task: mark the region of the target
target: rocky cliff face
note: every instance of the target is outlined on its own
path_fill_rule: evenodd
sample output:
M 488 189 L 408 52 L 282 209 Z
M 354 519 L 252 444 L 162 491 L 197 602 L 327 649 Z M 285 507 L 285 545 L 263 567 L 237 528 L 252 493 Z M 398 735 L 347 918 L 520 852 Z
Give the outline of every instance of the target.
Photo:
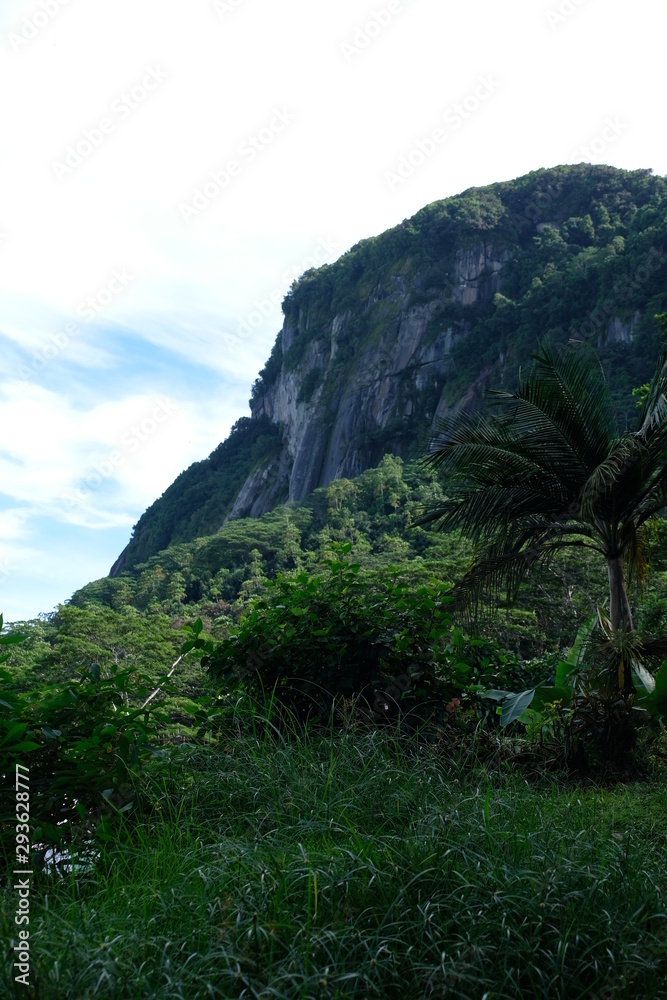
M 452 367 L 452 346 L 469 333 L 469 321 L 448 322 L 444 316 L 448 303 L 469 307 L 489 299 L 501 289 L 503 263 L 511 257 L 511 250 L 486 241 L 465 249 L 452 247 L 452 271 L 442 274 L 441 287 L 432 289 L 426 302 L 414 303 L 415 292 L 421 294 L 422 275 L 392 275 L 388 283 L 379 282 L 360 309 L 357 342 L 348 366 L 336 365 L 339 345 L 354 338 L 352 309 L 309 322 L 308 309 L 299 309 L 295 319 L 286 319 L 280 339 L 283 360 L 296 342 L 308 342 L 298 366 L 290 370 L 283 364 L 275 382 L 251 402 L 253 418 L 263 414 L 283 428 L 284 444 L 280 454 L 250 474 L 228 517 L 256 516 L 273 506 L 279 497 L 296 501 L 335 479 L 355 477 L 388 452 L 405 455 L 414 441 L 416 428 L 432 433 L 436 419 L 450 408 L 442 394 Z M 302 388 L 309 378 L 318 383 L 309 400 L 303 399 Z
M 283 302 L 284 322 L 271 355 L 253 388 L 250 420 L 244 418 L 211 457 L 185 471 L 139 520 L 132 540 L 113 568 L 114 575 L 172 543 L 216 531 L 230 518 L 257 517 L 285 500 L 297 500 L 338 478 L 353 478 L 391 452 L 408 460 L 425 452 L 441 418 L 460 407 L 477 406 L 487 384 L 508 385 L 541 339 L 562 345 L 572 336 L 598 347 L 604 364 L 622 372 L 618 398 L 649 377 L 655 354 L 653 314 L 667 308 L 667 183 L 647 172 L 582 165 L 537 171 L 515 181 L 499 183 L 430 205 L 392 230 L 356 245 L 334 264 L 305 273 Z

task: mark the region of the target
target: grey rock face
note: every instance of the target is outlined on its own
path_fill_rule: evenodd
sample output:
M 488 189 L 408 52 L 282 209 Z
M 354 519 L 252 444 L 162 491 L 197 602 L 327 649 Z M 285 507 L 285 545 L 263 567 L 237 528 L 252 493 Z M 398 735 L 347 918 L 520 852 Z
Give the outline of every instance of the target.
M 286 320 L 281 334 L 283 365 L 277 379 L 261 397 L 251 402 L 253 418 L 265 414 L 283 430 L 284 448 L 279 458 L 272 458 L 248 477 L 228 517 L 256 516 L 281 501 L 275 498 L 297 500 L 338 478 L 353 478 L 380 459 L 383 452 L 403 453 L 406 427 L 418 412 L 432 424 L 449 409 L 440 395 L 447 375 L 452 369 L 451 351 L 457 340 L 467 335 L 467 322 L 437 321 L 446 303 L 468 306 L 490 297 L 500 289 L 502 267 L 511 252 L 485 242 L 454 252 L 452 274 L 438 281 L 438 288 L 423 292 L 420 275 L 393 275 L 385 287 L 377 286 L 356 314 L 350 309 L 319 321 L 310 313 Z M 363 317 L 365 332 L 354 348 L 354 359 L 344 368 L 337 364 L 346 343 L 358 336 L 358 318 Z M 283 359 L 294 343 L 307 340 L 307 346 L 296 368 L 288 371 Z M 316 378 L 318 383 L 309 400 L 300 396 L 306 380 Z
M 609 324 L 606 332 L 605 343 L 612 342 L 619 342 L 627 344 L 632 343 L 633 335 L 642 314 L 637 310 L 628 323 L 624 323 L 616 316 Z
M 223 526 L 230 520 L 242 517 L 259 517 L 287 499 L 287 492 L 289 481 L 289 455 L 284 447 L 278 457 L 270 459 L 266 464 L 254 470 L 250 475 L 239 492 L 232 509 L 223 522 Z
M 491 243 L 483 243 L 467 250 L 456 251 L 454 300 L 463 305 L 473 305 L 480 299 L 489 298 L 500 290 L 500 272 L 502 265 L 511 255 L 509 251 L 498 252 Z

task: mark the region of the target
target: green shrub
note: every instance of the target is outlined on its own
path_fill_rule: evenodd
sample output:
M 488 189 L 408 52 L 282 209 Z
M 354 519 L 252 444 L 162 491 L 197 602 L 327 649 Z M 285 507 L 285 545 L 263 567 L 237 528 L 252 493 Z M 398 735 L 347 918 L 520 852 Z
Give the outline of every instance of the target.
M 442 718 L 445 705 L 465 687 L 470 667 L 446 649 L 452 628 L 446 609 L 448 598 L 440 585 L 423 586 L 415 590 L 399 580 L 398 571 L 392 567 L 384 592 L 373 593 L 358 579 L 359 565 L 346 561 L 352 544 L 333 543 L 333 558 L 324 560 L 327 575 L 311 577 L 304 573 L 289 577 L 280 574 L 268 584 L 268 595 L 254 599 L 230 635 L 218 643 L 202 641 L 198 622 L 183 650 L 197 649 L 211 675 L 229 691 L 246 690 L 262 701 L 268 694 L 281 709 L 287 709 L 300 722 L 325 719 L 337 701 L 358 698 L 375 720 L 409 714 L 422 718 L 437 711 Z
M 135 668 L 121 669 L 113 665 L 104 676 L 97 663 L 81 669 L 77 678 L 19 695 L 11 689 L 12 675 L 6 670 L 0 670 L 0 817 L 2 858 L 12 847 L 16 821 L 15 786 L 18 764 L 29 785 L 29 823 L 32 843 L 48 841 L 62 845 L 96 837 L 109 840 L 111 828 L 132 806 L 137 790 L 135 774 L 140 765 L 153 756 L 147 741 L 163 718 L 148 709 L 130 709 L 130 692 L 143 698 L 147 692 L 146 679 Z M 0 644 L 21 641 L 21 635 L 0 636 Z

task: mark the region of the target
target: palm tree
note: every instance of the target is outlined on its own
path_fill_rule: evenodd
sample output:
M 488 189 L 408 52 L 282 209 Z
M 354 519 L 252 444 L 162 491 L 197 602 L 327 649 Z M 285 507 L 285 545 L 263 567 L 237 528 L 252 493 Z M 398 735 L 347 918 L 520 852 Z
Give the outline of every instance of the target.
M 420 523 L 438 521 L 440 528 L 458 528 L 471 537 L 476 547 L 472 566 L 453 592 L 459 607 L 465 611 L 505 589 L 511 599 L 531 566 L 546 562 L 564 547 L 587 547 L 606 559 L 609 582 L 609 613 L 606 621 L 607 661 L 618 680 L 613 686 L 627 695 L 634 689 L 628 663 L 645 679 L 647 666 L 656 666 L 667 653 L 667 641 L 636 635 L 626 587 L 634 573 L 641 579 L 646 569 L 645 542 L 648 521 L 667 507 L 667 314 L 658 317 L 665 343 L 654 377 L 642 402 L 636 431 L 620 433 L 614 416 L 611 395 L 594 352 L 582 345 L 570 345 L 556 356 L 548 346 L 539 348 L 530 377 L 523 379 L 520 372 L 518 392 L 493 391 L 490 396 L 503 407 L 501 414 L 488 416 L 460 413 L 440 426 L 446 440 L 424 461 L 446 472 L 446 499 L 425 514 Z

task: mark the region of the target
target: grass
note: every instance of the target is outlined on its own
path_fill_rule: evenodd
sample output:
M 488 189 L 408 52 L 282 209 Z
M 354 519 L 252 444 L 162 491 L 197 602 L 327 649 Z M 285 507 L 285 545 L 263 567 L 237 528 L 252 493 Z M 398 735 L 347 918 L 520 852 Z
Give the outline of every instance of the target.
M 399 741 L 387 732 L 341 732 L 285 740 L 257 728 L 213 747 L 180 747 L 152 793 L 153 805 L 128 828 L 126 841 L 108 848 L 95 872 L 33 876 L 30 914 L 31 988 L 14 987 L 10 956 L 15 899 L 7 881 L 0 927 L 5 946 L 0 977 L 1 995 L 52 998 L 303 998 L 453 998 L 457 1000 L 667 998 L 667 805 L 662 788 L 647 783 L 603 789 L 579 788 L 546 776 L 527 782 L 508 763 L 484 767 L 467 746 L 446 750 Z

